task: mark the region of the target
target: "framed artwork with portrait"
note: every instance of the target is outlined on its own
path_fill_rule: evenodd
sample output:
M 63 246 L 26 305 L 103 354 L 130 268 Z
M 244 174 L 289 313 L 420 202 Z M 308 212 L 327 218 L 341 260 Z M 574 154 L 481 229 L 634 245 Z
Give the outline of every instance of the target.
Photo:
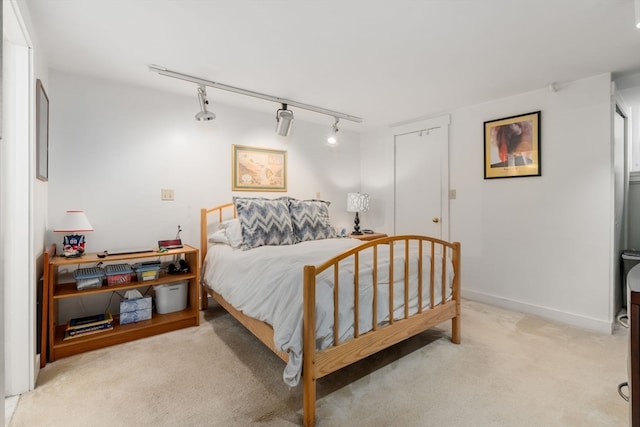
M 484 122 L 484 179 L 537 176 L 541 176 L 540 133 L 540 111 L 509 117 Z

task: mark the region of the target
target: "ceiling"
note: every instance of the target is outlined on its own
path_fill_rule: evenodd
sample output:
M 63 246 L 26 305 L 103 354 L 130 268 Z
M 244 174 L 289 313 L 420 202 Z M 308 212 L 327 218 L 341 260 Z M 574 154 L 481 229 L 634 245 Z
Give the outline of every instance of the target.
M 188 95 L 194 97 L 194 115 L 198 108 L 195 84 L 151 73 L 147 67 L 153 63 L 192 76 L 362 117 L 363 124 L 341 121 L 348 129 L 365 130 L 428 117 L 458 108 L 546 87 L 608 72 L 619 78 L 640 74 L 640 31 L 634 27 L 634 0 L 340 0 L 25 0 L 36 32 L 34 43 L 42 47 L 50 68 Z M 216 89 L 208 89 L 211 111 L 218 102 L 273 112 L 278 108 L 274 103 Z M 331 125 L 333 118 L 292 108 L 297 118 Z

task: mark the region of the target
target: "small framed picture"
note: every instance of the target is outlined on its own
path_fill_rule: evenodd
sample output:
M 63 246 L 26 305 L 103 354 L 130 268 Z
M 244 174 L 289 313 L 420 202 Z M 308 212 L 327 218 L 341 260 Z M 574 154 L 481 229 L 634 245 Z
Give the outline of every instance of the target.
M 287 191 L 287 152 L 279 150 L 233 145 L 232 148 L 232 191 L 267 191 L 278 192 Z
M 536 176 L 541 176 L 540 135 L 540 119 L 541 111 L 494 120 L 484 122 L 484 179 Z

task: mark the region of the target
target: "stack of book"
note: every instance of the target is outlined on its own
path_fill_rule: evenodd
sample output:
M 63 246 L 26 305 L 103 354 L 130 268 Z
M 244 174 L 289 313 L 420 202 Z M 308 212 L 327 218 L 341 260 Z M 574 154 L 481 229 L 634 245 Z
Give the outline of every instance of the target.
M 107 313 L 72 319 L 67 322 L 64 339 L 66 340 L 91 334 L 107 331 L 113 329 L 113 317 L 108 311 Z

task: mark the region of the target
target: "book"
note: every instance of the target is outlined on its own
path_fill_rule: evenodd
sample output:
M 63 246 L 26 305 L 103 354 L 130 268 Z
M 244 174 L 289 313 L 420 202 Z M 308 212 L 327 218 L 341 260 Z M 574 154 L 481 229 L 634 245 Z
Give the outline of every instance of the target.
M 103 323 L 105 324 L 96 325 L 80 329 L 74 330 L 66 330 L 65 334 L 63 339 L 66 340 L 87 335 L 93 334 L 113 329 L 113 323 Z
M 111 313 L 107 312 L 106 313 L 83 317 L 79 318 L 71 319 L 67 322 L 66 331 L 72 330 L 81 329 L 88 327 L 99 325 L 103 325 L 108 323 L 112 324 L 113 320 Z

